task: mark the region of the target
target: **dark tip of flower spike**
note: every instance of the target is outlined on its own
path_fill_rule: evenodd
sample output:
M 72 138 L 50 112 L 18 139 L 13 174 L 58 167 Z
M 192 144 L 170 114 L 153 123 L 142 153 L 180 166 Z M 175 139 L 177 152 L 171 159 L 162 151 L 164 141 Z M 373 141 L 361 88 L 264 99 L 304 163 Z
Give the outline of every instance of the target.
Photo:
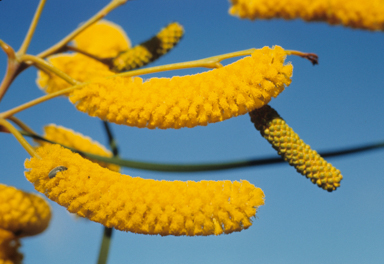
M 51 179 L 55 177 L 58 171 L 59 172 L 64 171 L 68 169 L 67 167 L 63 166 L 60 166 L 56 167 L 49 172 L 48 177 Z

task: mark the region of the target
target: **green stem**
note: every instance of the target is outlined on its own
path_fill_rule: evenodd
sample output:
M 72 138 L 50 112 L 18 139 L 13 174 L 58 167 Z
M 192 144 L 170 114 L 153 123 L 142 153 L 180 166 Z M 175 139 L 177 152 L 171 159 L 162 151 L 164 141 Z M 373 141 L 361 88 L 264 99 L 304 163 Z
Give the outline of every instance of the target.
M 14 116 L 12 116 L 7 119 L 11 121 L 14 123 L 20 128 L 25 131 L 32 134 L 36 134 L 32 129 L 19 119 Z
M 28 31 L 24 40 L 18 52 L 19 55 L 25 54 L 27 50 L 31 40 L 36 28 L 38 22 L 45 4 L 46 0 L 40 0 L 40 2 L 34 16 Z
M 40 97 L 23 104 L 16 107 L 8 110 L 4 112 L 0 113 L 0 118 L 8 118 L 12 116 L 17 113 L 18 113 L 31 107 L 36 105 L 54 98 L 69 93 L 74 90 L 87 84 L 88 83 L 84 83 L 77 85 L 66 88 L 46 95 Z
M 118 74 L 113 76 L 109 76 L 108 78 L 112 78 L 117 76 L 122 77 L 128 77 L 148 74 L 158 72 L 168 71 L 175 70 L 193 68 L 201 67 L 208 68 L 218 68 L 222 67 L 221 61 L 227 59 L 236 57 L 249 55 L 256 50 L 253 48 L 250 49 L 244 50 L 239 51 L 210 57 L 191 61 L 163 65 L 130 71 Z
M 108 4 L 101 10 L 92 17 L 89 20 L 82 24 L 76 29 L 56 44 L 50 48 L 44 51 L 37 55 L 38 57 L 43 58 L 58 52 L 59 51 L 69 42 L 72 40 L 79 34 L 90 26 L 106 16 L 106 15 L 114 9 L 121 5 L 125 4 L 128 0 L 113 0 Z
M 108 257 L 110 244 L 113 230 L 114 229 L 110 228 L 104 227 L 104 232 L 99 252 L 98 264 L 103 264 L 107 263 L 107 259 Z M 103 124 L 108 137 L 109 144 L 111 149 L 113 153 L 113 156 L 116 157 L 118 156 L 118 148 L 117 146 L 108 122 L 103 121 Z
M 20 56 L 20 60 L 23 62 L 28 63 L 33 63 L 38 69 L 46 71 L 52 73 L 56 74 L 57 76 L 61 78 L 68 83 L 72 85 L 74 85 L 79 84 L 79 83 L 68 75 L 52 65 L 43 59 L 39 58 L 39 57 L 27 54 Z
M 109 158 L 75 150 L 76 149 L 66 147 L 72 151 L 77 152 L 83 156 L 91 159 L 126 167 L 145 170 L 165 172 L 194 172 L 213 171 L 248 167 L 266 165 L 281 163 L 286 162 L 280 157 L 272 157 L 257 159 L 250 159 L 231 162 L 196 164 L 168 164 L 152 163 L 128 160 L 117 158 Z M 323 157 L 332 157 L 363 152 L 377 149 L 384 148 L 384 141 L 382 141 L 366 145 L 351 147 L 338 150 L 334 150 L 318 153 Z M 21 132 L 23 135 L 32 137 L 34 138 L 55 144 L 57 143 L 44 139 L 43 137 L 25 132 Z
M 38 156 L 33 148 L 24 138 L 21 134 L 14 126 L 4 119 L 1 119 L 0 117 L 0 126 L 2 126 L 12 134 L 22 146 L 31 156 L 35 156 L 38 157 Z
M 102 241 L 99 253 L 98 262 L 96 263 L 101 264 L 106 264 L 108 256 L 110 244 L 112 236 L 112 233 L 113 229 L 111 228 L 104 227 L 104 231 L 102 239 Z
M 105 121 L 103 121 L 103 125 L 107 134 L 108 139 L 110 148 L 112 151 L 114 157 L 120 156 L 119 155 L 119 153 L 116 141 L 113 136 L 109 123 Z

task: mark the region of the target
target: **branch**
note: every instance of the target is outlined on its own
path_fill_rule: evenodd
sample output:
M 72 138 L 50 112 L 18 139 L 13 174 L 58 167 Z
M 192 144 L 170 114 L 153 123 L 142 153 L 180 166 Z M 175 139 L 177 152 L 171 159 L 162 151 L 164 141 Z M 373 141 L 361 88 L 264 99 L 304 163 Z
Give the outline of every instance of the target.
M 34 16 L 24 40 L 18 52 L 17 51 L 18 55 L 21 55 L 25 54 L 29 46 L 31 40 L 36 28 L 37 24 L 39 20 L 46 1 L 47 0 L 40 0 L 40 2 Z
M 130 168 L 154 171 L 167 172 L 194 172 L 213 171 L 231 169 L 257 166 L 281 163 L 286 163 L 281 157 L 271 157 L 256 159 L 251 159 L 229 162 L 216 163 L 194 164 L 168 164 L 152 163 L 114 158 L 103 157 L 85 152 L 78 151 L 72 148 L 64 146 L 72 151 L 76 152 L 85 157 L 104 162 Z M 322 157 L 331 157 L 340 156 L 384 148 L 384 141 L 374 143 L 360 146 L 351 147 L 337 150 L 332 150 L 319 153 Z M 40 136 L 21 131 L 22 134 L 36 139 L 45 141 L 54 144 L 58 144 L 48 140 Z

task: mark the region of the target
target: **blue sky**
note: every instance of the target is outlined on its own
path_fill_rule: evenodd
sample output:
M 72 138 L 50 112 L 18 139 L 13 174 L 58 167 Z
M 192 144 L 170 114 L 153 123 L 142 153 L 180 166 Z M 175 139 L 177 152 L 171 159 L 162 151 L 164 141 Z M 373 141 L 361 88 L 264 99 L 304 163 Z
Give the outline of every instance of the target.
M 218 1 L 134 0 L 111 13 L 105 18 L 121 25 L 125 29 L 133 44 L 146 40 L 169 22 L 177 21 L 185 27 L 185 36 L 175 49 L 151 65 L 156 65 L 193 60 L 254 47 L 279 45 L 283 48 L 318 53 L 320 60 L 318 66 L 313 66 L 306 60 L 291 56 L 286 59 L 294 65 L 293 83 L 280 95 L 270 103 L 296 132 L 315 150 L 322 151 L 382 141 L 384 128 L 383 49 L 384 34 L 329 25 L 325 23 L 307 23 L 300 20 L 289 21 L 279 20 L 241 20 L 228 14 L 229 3 L 225 0 Z M 246 180 L 263 189 L 266 196 L 265 206 L 260 207 L 252 226 L 248 230 L 228 235 L 205 237 L 166 237 L 141 235 L 118 231 L 114 231 L 108 263 L 374 263 L 382 263 L 384 256 L 383 194 L 384 178 L 384 153 L 382 149 L 348 156 L 332 158 L 328 160 L 342 172 L 344 178 L 339 189 L 331 194 L 317 187 L 287 164 L 282 164 L 205 173 L 159 173 L 125 168 L 122 173 L 145 178 L 172 180 Z M 222 122 L 192 129 L 166 130 L 152 130 L 112 125 L 123 158 L 145 161 L 173 163 L 216 162 L 276 156 L 275 152 L 253 127 L 248 114 Z M 53 219 L 47 231 L 37 237 L 22 239 L 25 263 L 95 263 L 103 230 L 101 224 L 76 219 L 60 206 L 52 202 Z M 28 52 L 34 55 L 51 46 L 104 6 L 108 0 L 83 0 L 79 1 L 48 1 Z M 16 115 L 40 134 L 45 124 L 56 123 L 89 136 L 103 144 L 107 142 L 100 120 L 79 112 L 64 98 L 57 98 Z M 18 50 L 39 1 L 4 0 L 0 2 L 0 38 Z M 33 192 L 33 186 L 25 179 L 23 161 L 30 157 L 11 135 L 0 133 L 0 182 Z M 43 95 L 35 84 L 36 69 L 30 68 L 18 77 L 0 104 L 1 112 Z M 200 68 L 155 74 L 164 77 L 197 73 L 205 70 Z M 6 56 L 0 51 L 0 76 L 6 72 Z

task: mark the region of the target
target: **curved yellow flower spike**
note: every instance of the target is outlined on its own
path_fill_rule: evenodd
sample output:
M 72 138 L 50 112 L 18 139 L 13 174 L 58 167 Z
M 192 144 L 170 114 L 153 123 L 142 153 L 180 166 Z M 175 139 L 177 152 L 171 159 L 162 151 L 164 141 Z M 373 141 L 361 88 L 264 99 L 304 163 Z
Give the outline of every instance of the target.
M 384 2 L 381 0 L 372 0 L 368 1 L 356 0 L 272 0 L 231 0 L 232 5 L 229 10 L 230 15 L 235 15 L 241 18 L 256 19 L 268 19 L 277 18 L 292 19 L 301 18 L 306 21 L 325 21 L 331 24 L 340 24 L 348 27 L 372 30 L 384 30 Z
M 245 181 L 238 182 L 222 181 L 180 182 L 159 181 L 124 175 L 106 169 L 58 145 L 49 145 L 38 148 L 37 152 L 41 158 L 34 157 L 25 162 L 26 171 L 25 176 L 31 182 L 39 192 L 43 193 L 50 199 L 65 207 L 72 213 L 76 213 L 81 216 L 102 224 L 107 227 L 113 227 L 119 230 L 128 231 L 135 233 L 148 234 L 173 235 L 177 236 L 182 235 L 192 236 L 199 235 L 217 235 L 246 229 L 252 224 L 251 219 L 256 213 L 257 207 L 264 204 L 264 195 L 261 189 Z M 50 171 L 59 166 L 63 166 L 68 169 L 57 173 L 52 179 L 48 177 Z
M 112 60 L 112 71 L 119 72 L 126 71 L 138 68 L 143 66 L 157 59 L 171 50 L 180 40 L 184 34 L 184 30 L 182 26 L 176 22 L 175 22 L 168 25 L 160 31 L 157 35 L 150 39 L 136 46 L 121 53 Z
M 0 228 L 11 232 L 20 237 L 36 235 L 44 231 L 49 224 L 51 217 L 51 210 L 49 205 L 40 195 L 24 192 L 13 187 L 0 184 Z
M 85 51 L 101 58 L 111 57 L 115 57 L 121 52 L 130 48 L 131 44 L 129 39 L 124 30 L 118 25 L 112 22 L 106 20 L 102 20 L 89 27 L 76 37 L 73 41 L 76 47 L 81 50 Z
M 20 264 L 23 258 L 23 256 L 18 250 L 21 245 L 18 238 L 11 232 L 6 230 L 0 229 L 0 264 Z
M 256 129 L 260 131 L 261 135 L 271 143 L 274 149 L 278 151 L 278 154 L 284 158 L 290 165 L 295 167 L 298 172 L 310 179 L 313 183 L 330 192 L 335 190 L 340 186 L 340 182 L 343 178 L 340 171 L 327 162 L 315 151 L 311 149 L 309 145 L 305 144 L 300 138 L 285 122 L 274 109 L 273 109 L 268 105 L 249 113 Z
M 57 55 L 51 56 L 47 59 L 51 64 L 62 71 L 70 76 L 77 81 L 82 82 L 89 81 L 93 79 L 113 75 L 114 73 L 110 71 L 108 67 L 102 63 L 81 54 L 61 54 Z M 48 93 L 54 92 L 70 87 L 71 85 L 53 73 L 47 73 L 42 71 L 38 71 L 38 76 L 36 81 L 37 85 Z
M 252 55 L 226 66 L 206 72 L 194 75 L 168 78 L 152 78 L 144 82 L 141 78 L 119 77 L 98 80 L 72 92 L 69 98 L 71 102 L 75 104 L 78 110 L 111 122 L 132 126 L 164 129 L 185 127 L 204 126 L 209 123 L 218 122 L 240 115 L 261 107 L 270 101 L 271 97 L 275 97 L 290 84 L 293 68 L 291 64 L 284 65 L 285 52 L 281 47 L 277 46 L 273 48 L 266 47 L 254 51 Z
M 112 157 L 113 155 L 111 151 L 107 150 L 104 146 L 88 137 L 76 132 L 72 130 L 61 126 L 56 126 L 55 124 L 51 124 L 44 127 L 44 133 L 43 137 L 49 140 L 77 150 L 86 152 L 97 155 L 108 157 Z M 120 167 L 116 165 L 103 162 L 91 160 L 97 163 L 101 166 L 109 169 L 115 171 L 119 171 Z M 42 141 L 38 141 L 41 145 L 50 144 Z

